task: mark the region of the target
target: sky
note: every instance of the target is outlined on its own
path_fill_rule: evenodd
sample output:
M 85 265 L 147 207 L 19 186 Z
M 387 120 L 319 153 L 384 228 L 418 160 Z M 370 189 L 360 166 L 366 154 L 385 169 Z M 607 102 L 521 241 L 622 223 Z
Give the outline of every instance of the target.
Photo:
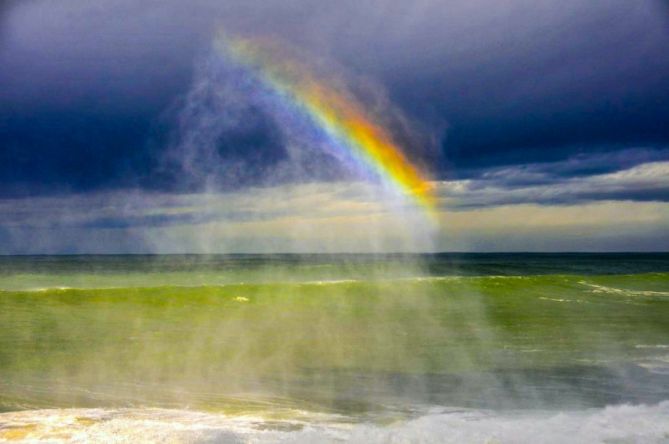
M 501 0 L 338 1 L 177 0 L 5 0 L 0 5 L 0 254 L 369 251 L 669 251 L 669 26 L 669 4 L 660 0 Z M 219 33 L 274 40 L 336 81 L 333 87 L 355 96 L 392 135 L 409 160 L 428 173 L 438 199 L 436 214 L 431 220 L 348 168 L 284 121 L 238 79 L 214 45 Z

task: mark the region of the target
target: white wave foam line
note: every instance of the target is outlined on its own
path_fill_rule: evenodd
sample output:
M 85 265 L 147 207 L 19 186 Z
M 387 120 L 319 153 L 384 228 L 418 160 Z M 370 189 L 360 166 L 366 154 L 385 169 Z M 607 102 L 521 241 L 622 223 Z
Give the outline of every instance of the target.
M 669 296 L 669 292 L 665 291 L 637 290 L 623 289 L 601 285 L 589 283 L 585 281 L 580 281 L 578 283 L 592 288 L 591 293 L 607 293 L 620 295 L 627 296 Z
M 127 443 L 152 443 L 157 442 L 180 443 L 217 442 L 228 443 L 273 443 L 278 442 L 311 443 L 477 443 L 568 443 L 572 444 L 621 442 L 650 443 L 668 442 L 669 438 L 669 400 L 656 405 L 617 405 L 595 410 L 560 412 L 501 413 L 466 410 L 445 412 L 433 411 L 416 419 L 398 422 L 387 426 L 348 423 L 322 415 L 315 415 L 311 421 L 285 420 L 276 421 L 247 416 L 234 417 L 196 412 L 154 409 L 130 409 L 112 410 L 88 409 L 47 410 L 0 414 L 0 441 L 18 442 Z
M 669 374 L 669 355 L 665 355 L 663 356 L 654 356 L 637 362 L 637 365 L 644 368 L 653 373 L 662 374 Z
M 288 282 L 289 285 L 300 285 L 304 286 L 321 285 L 321 286 L 328 285 L 337 285 L 364 282 L 356 279 L 326 279 L 324 280 L 316 280 L 302 281 Z M 277 284 L 283 284 L 285 283 L 279 282 Z
M 587 301 L 579 300 L 581 299 L 577 299 L 571 300 L 573 299 L 555 298 L 544 297 L 540 297 L 537 299 L 543 300 L 561 303 L 587 303 Z

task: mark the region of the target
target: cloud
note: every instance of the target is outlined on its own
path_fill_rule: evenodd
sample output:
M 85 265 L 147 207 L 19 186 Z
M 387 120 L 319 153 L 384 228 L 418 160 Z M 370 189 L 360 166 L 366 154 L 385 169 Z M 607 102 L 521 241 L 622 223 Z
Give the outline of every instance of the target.
M 258 1 L 101 0 L 93 3 L 82 0 L 33 0 L 5 5 L 0 56 L 0 123 L 9 122 L 0 132 L 0 144 L 12 147 L 12 155 L 0 162 L 0 168 L 14 160 L 18 165 L 0 170 L 6 185 L 67 184 L 76 175 L 74 190 L 128 186 L 124 182 L 99 178 L 142 174 L 149 188 L 164 184 L 150 161 L 164 146 L 147 146 L 151 126 L 176 98 L 187 93 L 195 61 L 208 50 L 215 27 L 222 25 L 231 32 L 277 36 L 310 53 L 330 59 L 387 90 L 389 98 L 412 119 L 439 136 L 447 126 L 443 158 L 457 169 L 487 167 L 563 159 L 581 150 L 616 150 L 635 144 L 668 144 L 666 103 L 669 98 L 669 35 L 666 31 L 666 19 L 654 2 L 568 0 L 564 1 L 423 0 L 416 2 L 387 1 L 382 4 L 347 0 L 325 4 L 316 0 Z M 86 157 L 93 146 L 106 146 L 96 154 L 105 168 L 103 172 L 60 168 L 59 157 Z M 127 172 L 113 158 L 134 155 L 138 159 Z M 444 178 L 446 161 L 435 169 Z M 45 174 L 30 174 L 38 166 Z
M 435 242 L 440 251 L 522 251 L 526 252 L 641 251 L 667 251 L 669 246 L 669 205 L 664 202 L 599 201 L 587 203 L 564 205 L 548 205 L 524 204 L 483 207 L 444 213 L 440 235 Z
M 465 169 L 458 171 L 460 177 L 477 178 L 501 178 L 506 177 L 507 183 L 533 183 L 558 180 L 573 177 L 602 174 L 627 169 L 644 163 L 669 160 L 669 149 L 665 147 L 621 148 L 613 149 L 609 147 L 588 147 L 576 146 L 568 149 L 576 153 L 556 161 L 550 160 L 539 162 L 525 162 L 515 165 L 494 167 Z
M 443 198 L 438 227 L 431 225 L 422 212 L 388 197 L 383 190 L 371 184 L 358 182 L 311 183 L 247 189 L 226 193 L 199 193 L 185 194 L 153 193 L 139 190 L 0 200 L 0 253 L 180 253 L 283 252 L 377 252 L 454 250 L 459 251 L 624 250 L 637 251 L 660 250 L 669 248 L 669 180 L 669 162 L 648 162 L 628 169 L 599 175 L 568 178 L 559 184 L 507 185 L 498 173 L 481 180 L 465 180 L 439 183 Z
M 95 228 L 155 227 L 175 225 L 192 225 L 205 224 L 214 220 L 228 222 L 258 222 L 288 218 L 310 220 L 343 217 L 371 216 L 391 211 L 394 207 L 384 197 L 384 190 L 373 185 L 360 182 L 338 182 L 334 183 L 314 183 L 247 189 L 235 192 L 178 194 L 145 192 L 140 190 L 117 192 L 88 193 L 75 195 L 0 200 L 0 224 L 7 227 L 23 227 L 51 229 L 60 227 Z
M 642 163 L 634 165 L 643 155 L 628 161 L 634 166 L 600 174 L 592 174 L 593 170 L 601 169 L 608 170 L 614 165 L 610 155 L 575 158 L 560 162 L 533 164 L 484 170 L 476 177 L 469 179 L 439 182 L 439 192 L 446 207 L 452 209 L 532 203 L 545 205 L 572 204 L 602 200 L 617 200 L 669 202 L 669 161 L 661 160 Z M 649 158 L 666 157 L 666 150 L 662 156 L 655 152 Z
M 433 229 L 422 213 L 413 212 L 388 200 L 384 190 L 369 183 L 317 183 L 246 189 L 228 193 L 173 194 L 133 191 L 0 200 L 0 250 L 7 253 L 20 252 L 87 252 L 237 252 L 262 251 L 387 251 L 424 250 L 430 248 Z M 81 246 L 76 245 L 71 239 L 82 239 Z M 132 245 L 128 239 L 142 239 Z M 93 239 L 102 240 L 97 245 Z

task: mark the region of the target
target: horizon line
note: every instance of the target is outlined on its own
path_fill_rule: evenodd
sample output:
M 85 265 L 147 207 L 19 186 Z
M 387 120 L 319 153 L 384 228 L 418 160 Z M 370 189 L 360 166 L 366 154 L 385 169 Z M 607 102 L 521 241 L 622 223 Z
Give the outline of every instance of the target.
M 582 254 L 669 254 L 668 250 L 636 251 L 599 251 L 595 250 L 581 251 L 525 251 L 516 250 L 512 251 L 447 251 L 425 252 L 403 252 L 399 251 L 389 252 L 243 252 L 209 253 L 188 252 L 176 253 L 142 253 L 136 252 L 120 253 L 0 253 L 0 257 L 28 257 L 51 256 L 273 256 L 310 256 L 318 255 L 327 256 L 345 255 L 352 256 L 358 255 L 375 256 L 404 255 L 429 255 L 452 254 L 466 255 L 487 254 L 533 254 L 540 255 L 555 254 L 555 255 Z

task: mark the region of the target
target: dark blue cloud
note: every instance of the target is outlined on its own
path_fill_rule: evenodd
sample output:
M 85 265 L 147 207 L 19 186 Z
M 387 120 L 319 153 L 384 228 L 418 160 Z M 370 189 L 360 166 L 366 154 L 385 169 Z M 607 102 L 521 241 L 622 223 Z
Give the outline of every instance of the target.
M 665 158 L 669 139 L 669 38 L 666 3 L 616 0 L 604 3 L 581 0 L 533 2 L 517 0 L 502 3 L 490 0 L 460 1 L 385 2 L 382 8 L 349 1 L 326 4 L 305 0 L 280 3 L 195 1 L 186 5 L 181 2 L 97 2 L 37 0 L 4 4 L 0 11 L 0 160 L 0 194 L 7 196 L 136 187 L 152 189 L 191 189 L 197 185 L 179 180 L 182 173 L 163 158 L 174 137 L 179 103 L 188 90 L 196 62 L 206 55 L 212 30 L 218 23 L 233 31 L 276 34 L 313 53 L 322 55 L 386 88 L 391 98 L 420 126 L 438 132 L 446 128 L 440 152 L 426 156 L 440 178 L 478 178 L 501 167 L 543 164 L 554 171 L 532 179 L 546 182 L 610 172 Z M 253 183 L 283 158 L 285 149 L 271 124 L 259 117 L 221 135 L 217 141 L 218 161 L 246 162 L 247 170 L 238 178 L 241 184 Z M 639 200 L 646 197 L 632 193 L 628 197 Z

